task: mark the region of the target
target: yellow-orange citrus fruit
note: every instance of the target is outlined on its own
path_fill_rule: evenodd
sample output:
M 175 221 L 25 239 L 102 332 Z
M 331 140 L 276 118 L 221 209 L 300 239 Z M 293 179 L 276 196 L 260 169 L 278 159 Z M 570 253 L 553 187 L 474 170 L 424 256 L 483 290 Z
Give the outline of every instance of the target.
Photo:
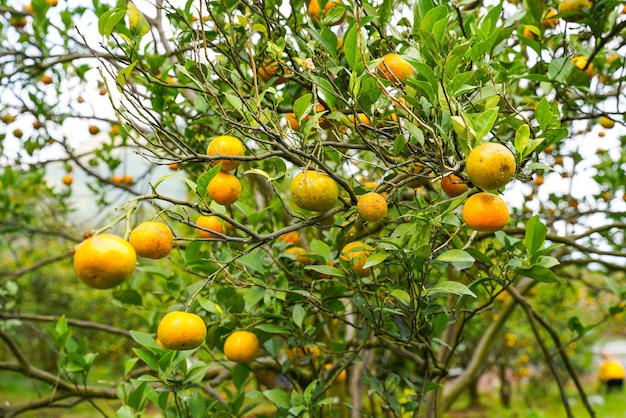
M 62 179 L 63 184 L 68 186 L 72 184 L 73 182 L 73 178 L 71 175 L 67 174 Z
M 373 247 L 360 241 L 355 241 L 345 245 L 341 251 L 340 258 L 350 262 L 355 273 L 362 277 L 368 276 L 371 272 L 371 268 L 363 268 L 367 258 L 373 250 Z
M 124 180 L 122 176 L 116 174 L 111 177 L 111 181 L 116 184 L 122 184 Z
M 542 26 L 546 29 L 551 29 L 555 28 L 558 24 L 558 17 L 553 17 L 557 15 L 557 11 L 553 8 L 549 8 L 543 20 L 542 21 Z
M 286 233 L 278 237 L 278 239 L 287 243 L 297 245 L 300 241 L 300 236 L 298 232 L 296 231 L 293 231 Z
M 346 368 L 345 370 L 344 368 L 338 375 L 335 381 L 335 383 L 342 383 L 346 380 L 347 376 Z M 328 363 L 324 365 L 324 369 L 326 372 L 330 372 L 330 371 L 333 367 L 333 365 L 329 363 Z
M 298 121 L 296 118 L 295 113 L 291 112 L 288 112 L 285 114 L 287 122 L 291 129 L 295 130 L 299 130 L 300 128 Z M 317 120 L 320 127 L 324 129 L 328 128 L 332 125 L 328 120 L 323 117 L 321 117 Z M 321 113 L 327 111 L 323 104 L 318 104 L 315 108 L 315 113 Z M 303 122 L 307 122 L 311 118 L 310 114 L 303 117 Z
M 558 14 L 563 16 L 561 17 L 568 22 L 576 22 L 584 19 L 585 15 L 584 9 L 589 10 L 593 5 L 590 0 L 562 0 L 558 6 Z
M 134 184 L 134 179 L 131 175 L 127 174 L 125 174 L 123 178 L 123 183 L 127 185 L 131 185 Z
M 256 356 L 259 349 L 259 342 L 257 337 L 254 333 L 247 331 L 236 331 L 228 336 L 224 344 L 224 353 L 229 360 L 240 363 L 245 363 L 253 360 Z
M 207 191 L 211 198 L 216 202 L 223 205 L 229 205 L 237 201 L 241 193 L 242 189 L 241 183 L 235 175 L 220 170 L 210 181 L 207 186 Z
M 133 246 L 138 256 L 154 259 L 161 259 L 165 257 L 169 254 L 173 247 L 174 238 L 171 229 L 165 224 L 161 222 L 150 221 L 148 222 L 143 222 L 133 229 L 129 238 L 129 243 Z
M 527 26 L 524 26 L 523 32 L 523 36 L 528 38 L 531 39 L 535 40 L 537 37 L 533 31 Z
M 362 113 L 357 113 L 355 118 L 355 114 L 349 114 L 348 118 L 352 125 L 356 123 L 357 125 L 361 124 L 369 126 L 371 126 L 371 122 L 369 118 L 366 114 Z
M 284 254 L 288 254 L 294 256 L 295 261 L 303 265 L 310 265 L 314 260 L 310 257 L 309 257 L 304 254 L 309 254 L 309 251 L 301 247 L 294 246 L 286 249 Z
M 277 61 L 266 60 L 257 67 L 257 74 L 262 80 L 266 82 L 273 78 L 276 78 L 275 83 L 276 85 L 284 83 L 288 80 L 282 75 L 289 74 L 289 70 L 285 71 Z
M 310 346 L 301 345 L 289 349 L 287 352 L 288 359 L 293 360 L 295 365 L 300 365 L 301 361 L 307 358 L 307 356 L 311 356 L 309 359 L 311 363 L 315 362 L 320 355 L 320 351 L 319 347 L 315 346 Z
M 599 119 L 599 123 L 603 128 L 607 129 L 611 129 L 614 127 L 615 123 L 611 118 L 605 116 L 601 116 Z
M 40 77 L 40 81 L 44 84 L 49 84 L 53 83 L 53 78 L 49 75 L 43 75 Z
M 158 325 L 157 332 L 157 338 L 161 345 L 165 348 L 173 350 L 187 350 L 194 349 L 202 345 L 206 338 L 207 332 L 206 324 L 202 318 L 196 314 L 187 312 L 178 311 L 174 311 L 166 314 L 161 320 Z
M 416 178 L 408 182 L 408 186 L 414 189 L 416 189 L 425 185 L 429 182 L 429 178 L 431 175 L 430 169 L 421 162 L 414 163 L 413 174 L 419 177 Z
M 200 229 L 196 228 L 197 235 L 204 238 L 221 238 L 217 234 L 228 235 L 231 231 L 232 226 L 227 222 L 217 216 L 213 215 L 207 216 L 201 214 L 196 221 L 196 225 L 208 230 L 213 231 L 218 234 L 213 233 Z
M 388 205 L 384 197 L 375 192 L 370 192 L 359 197 L 357 204 L 357 211 L 362 218 L 367 221 L 376 222 L 380 221 L 387 215 Z
M 312 170 L 307 170 L 297 174 L 292 181 L 290 187 L 290 191 L 293 202 L 299 207 L 303 209 L 319 212 L 325 212 L 331 209 L 336 205 L 338 198 L 338 189 L 334 180 L 325 173 Z
M 587 61 L 588 62 L 587 58 L 583 56 L 576 56 L 572 58 L 571 57 L 571 62 L 580 70 L 585 72 L 588 77 L 593 77 L 595 73 L 594 68 L 592 63 L 589 63 L 588 67 L 587 65 Z
M 464 182 L 462 178 L 454 174 L 450 174 L 442 178 L 441 185 L 444 192 L 450 197 L 456 197 L 464 193 L 468 190 L 468 185 Z
M 465 202 L 462 211 L 462 217 L 467 226 L 472 229 L 479 231 L 484 231 L 491 232 L 500 230 L 506 225 L 509 216 L 508 212 L 508 208 L 505 202 L 498 196 L 494 194 L 486 192 L 479 192 L 469 197 Z
M 389 53 L 384 56 L 382 62 L 378 66 L 378 71 L 382 77 L 390 81 L 394 81 L 398 79 L 405 79 L 412 75 L 414 70 L 412 66 L 403 58 L 399 55 L 394 53 Z
M 100 289 L 108 289 L 116 286 L 132 276 L 136 267 L 136 253 L 132 246 L 123 238 L 113 234 L 99 234 L 86 239 L 79 245 L 74 254 L 73 266 L 77 275 L 84 283 L 93 288 Z
M 178 170 L 180 168 L 180 164 L 178 163 L 172 163 L 168 165 L 168 168 L 173 171 Z
M 307 11 L 312 20 L 317 21 L 321 18 L 321 9 L 318 0 L 310 0 Z M 342 4 L 342 0 L 328 0 L 324 8 L 324 13 L 325 15 L 333 8 L 337 7 L 337 5 Z M 345 18 L 345 10 L 343 15 L 335 21 L 330 23 L 330 25 L 336 25 L 341 23 Z
M 211 161 L 214 166 L 221 162 L 221 171 L 231 171 L 236 169 L 239 165 L 241 161 L 228 159 L 230 157 L 239 157 L 243 156 L 245 152 L 245 148 L 242 142 L 237 138 L 230 136 L 220 136 L 213 139 L 209 144 L 207 148 L 207 155 L 212 156 L 225 157 L 225 159 Z
M 90 125 L 88 128 L 89 132 L 91 135 L 95 135 L 99 133 L 100 132 L 100 128 L 98 126 L 94 125 Z
M 475 186 L 485 190 L 494 190 L 502 187 L 511 181 L 515 175 L 516 167 L 515 158 L 512 152 L 504 145 L 497 143 L 484 143 L 471 151 L 466 160 L 466 168 L 469 179 Z

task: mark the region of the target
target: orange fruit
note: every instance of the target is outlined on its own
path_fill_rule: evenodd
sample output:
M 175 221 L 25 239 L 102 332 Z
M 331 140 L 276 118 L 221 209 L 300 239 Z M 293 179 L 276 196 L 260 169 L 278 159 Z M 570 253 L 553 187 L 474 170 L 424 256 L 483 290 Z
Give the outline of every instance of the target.
M 67 174 L 62 178 L 62 182 L 63 184 L 68 186 L 72 184 L 73 182 L 73 178 L 71 175 Z
M 543 20 L 542 21 L 542 26 L 546 29 L 551 29 L 555 28 L 558 24 L 558 17 L 553 17 L 557 15 L 557 11 L 553 8 L 549 8 Z
M 310 257 L 303 255 L 310 252 L 301 247 L 294 246 L 286 249 L 285 254 L 293 255 L 295 260 L 299 263 L 303 265 L 308 265 L 312 264 L 314 260 Z
M 587 65 L 587 61 L 588 62 L 587 58 L 583 56 L 575 56 L 570 60 L 578 69 L 583 70 L 584 70 L 588 77 L 591 78 L 593 77 L 595 73 L 594 68 L 592 63 L 589 63 L 588 67 Z
M 78 277 L 89 286 L 96 289 L 108 289 L 116 286 L 132 276 L 136 267 L 136 254 L 134 248 L 123 238 L 113 234 L 101 234 L 86 238 L 77 248 L 74 254 L 73 266 Z
M 90 125 L 88 128 L 89 132 L 91 135 L 95 135 L 99 133 L 100 131 L 99 127 L 95 125 Z
M 207 186 L 207 191 L 214 201 L 222 205 L 229 205 L 237 201 L 241 193 L 242 189 L 241 183 L 235 175 L 220 170 L 211 180 Z
M 111 181 L 116 184 L 122 184 L 124 180 L 122 176 L 116 174 L 111 177 Z
M 107 94 L 107 89 L 105 87 L 101 87 L 99 90 L 99 95 L 103 96 Z
M 421 162 L 415 162 L 413 170 L 413 174 L 419 177 L 410 181 L 407 183 L 410 188 L 416 189 L 425 185 L 429 182 L 430 173 L 430 169 Z
M 455 197 L 459 196 L 464 193 L 469 189 L 468 185 L 464 182 L 462 178 L 454 174 L 450 174 L 442 178 L 441 182 L 442 190 L 450 197 Z
M 178 170 L 180 168 L 180 164 L 178 163 L 172 163 L 168 165 L 168 168 L 173 171 Z
M 287 122 L 291 129 L 295 130 L 299 130 L 300 128 L 298 121 L 296 118 L 295 113 L 291 112 L 287 112 L 285 115 L 287 120 Z M 330 122 L 323 117 L 318 118 L 318 123 L 320 127 L 325 129 L 331 126 Z M 319 113 L 326 112 L 326 108 L 322 104 L 318 104 L 315 108 L 315 113 Z M 310 113 L 309 115 L 304 116 L 303 122 L 307 122 L 311 117 Z
M 585 13 L 584 9 L 589 10 L 593 5 L 590 0 L 562 0 L 558 6 L 558 14 L 565 20 L 569 22 L 576 22 L 581 20 L 585 18 Z
M 147 222 L 143 222 L 133 229 L 128 240 L 139 256 L 154 259 L 161 259 L 167 256 L 173 248 L 174 238 L 171 230 L 165 223 L 151 221 Z
M 126 173 L 123 177 L 123 183 L 127 184 L 125 185 L 130 185 L 134 184 L 134 179 L 131 175 L 127 174 Z
M 493 190 L 501 188 L 512 180 L 515 174 L 516 168 L 515 158 L 512 152 L 504 145 L 497 143 L 488 142 L 478 146 L 471 151 L 466 160 L 466 168 L 469 179 L 475 186 L 485 190 Z
M 338 198 L 338 189 L 334 180 L 325 173 L 312 170 L 307 170 L 297 174 L 292 181 L 290 187 L 290 191 L 292 199 L 296 206 L 303 209 L 319 212 L 325 212 L 331 209 L 336 205 Z
M 377 222 L 383 219 L 387 215 L 388 205 L 384 197 L 375 192 L 370 192 L 359 197 L 357 204 L 357 211 L 364 220 L 372 222 Z
M 372 272 L 371 268 L 364 269 L 363 267 L 369 254 L 373 251 L 373 247 L 360 241 L 355 241 L 345 245 L 341 251 L 340 258 L 350 262 L 355 273 L 362 277 L 368 276 Z
M 371 126 L 371 122 L 367 115 L 363 113 L 356 113 L 356 118 L 354 114 L 350 114 L 348 117 L 349 121 L 350 119 L 351 124 L 356 125 L 362 124 L 364 125 Z
M 286 83 L 287 79 L 281 75 L 289 74 L 289 70 L 285 71 L 283 67 L 276 61 L 266 60 L 257 67 L 257 74 L 262 80 L 266 82 L 273 78 L 276 78 L 275 85 Z
M 315 346 L 307 347 L 309 346 L 301 345 L 289 349 L 287 352 L 287 356 L 289 360 L 293 360 L 295 365 L 300 365 L 301 361 L 307 358 L 307 356 L 310 356 L 310 362 L 313 363 L 318 359 L 320 355 L 320 351 L 319 347 Z
M 213 215 L 208 216 L 200 215 L 196 221 L 196 225 L 197 225 L 207 230 L 214 231 L 216 234 L 209 232 L 202 229 L 196 228 L 197 235 L 204 238 L 221 238 L 217 235 L 218 234 L 227 235 L 231 232 L 231 225 L 217 216 Z
M 530 28 L 526 26 L 524 26 L 523 32 L 523 36 L 533 40 L 537 39 L 536 38 L 536 36 Z
M 603 128 L 607 129 L 611 129 L 614 127 L 615 123 L 615 121 L 610 118 L 605 116 L 601 116 L 599 119 L 599 123 Z
M 245 363 L 253 360 L 256 356 L 259 349 L 259 342 L 257 336 L 249 331 L 236 331 L 228 336 L 224 344 L 224 353 L 229 360 L 240 363 Z
M 243 156 L 245 152 L 245 148 L 242 142 L 237 138 L 230 136 L 220 136 L 213 139 L 209 144 L 207 148 L 207 155 L 210 156 L 237 157 Z M 236 169 L 239 165 L 240 161 L 230 159 L 225 159 L 221 160 L 216 160 L 212 161 L 212 165 L 216 165 L 221 162 L 221 171 L 231 171 Z
M 278 237 L 279 240 L 286 242 L 286 243 L 295 245 L 299 243 L 300 241 L 300 236 L 298 232 L 296 231 L 290 231 L 292 232 L 285 233 Z
M 491 232 L 500 230 L 505 226 L 508 220 L 508 208 L 505 202 L 498 196 L 494 194 L 486 192 L 480 192 L 471 196 L 466 200 L 462 209 L 462 217 L 467 226 L 472 229 L 479 231 L 484 231 Z
M 335 383 L 342 383 L 346 380 L 347 376 L 346 368 L 345 370 L 344 368 L 338 375 L 336 378 Z M 330 371 L 333 367 L 333 365 L 329 363 L 328 363 L 324 365 L 324 370 L 328 373 L 330 373 Z
M 177 311 L 168 312 L 160 321 L 157 330 L 157 338 L 160 344 L 165 348 L 173 350 L 187 350 L 194 349 L 202 345 L 206 338 L 207 332 L 206 325 L 203 319 L 196 314 L 187 312 Z
M 544 177 L 543 175 L 539 175 L 535 178 L 534 183 L 535 185 L 539 186 L 544 184 Z
M 395 81 L 399 79 L 405 79 L 413 74 L 413 67 L 403 58 L 399 55 L 394 53 L 384 55 L 382 62 L 378 66 L 378 70 L 382 78 L 391 81 Z
M 604 131 L 600 131 L 598 134 L 599 137 L 605 137 L 605 133 Z
M 53 82 L 53 78 L 49 75 L 43 75 L 40 77 L 40 81 L 44 84 L 52 84 Z
M 309 15 L 313 21 L 318 21 L 321 16 L 321 9 L 318 0 L 310 0 L 308 6 L 307 11 Z M 338 4 L 342 4 L 342 0 L 328 0 L 324 8 L 324 16 L 333 8 L 337 7 Z M 345 18 L 345 10 L 343 14 L 340 18 L 333 22 L 329 23 L 331 25 L 336 25 L 341 23 Z

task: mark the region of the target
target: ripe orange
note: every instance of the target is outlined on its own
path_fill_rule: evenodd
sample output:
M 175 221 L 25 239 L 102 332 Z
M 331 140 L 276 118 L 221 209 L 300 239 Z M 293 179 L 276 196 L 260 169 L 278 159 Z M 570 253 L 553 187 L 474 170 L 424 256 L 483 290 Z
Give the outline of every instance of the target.
M 592 63 L 589 63 L 588 67 L 587 65 L 587 61 L 588 62 L 587 58 L 583 56 L 575 56 L 570 60 L 578 69 L 583 70 L 584 70 L 586 74 L 589 78 L 593 77 L 595 73 L 594 68 Z M 586 68 L 585 70 L 585 66 L 587 66 Z
M 615 121 L 610 118 L 605 116 L 601 116 L 599 119 L 599 123 L 603 128 L 607 129 L 611 129 L 614 127 L 615 123 Z
M 508 208 L 505 202 L 498 196 L 494 194 L 486 192 L 479 192 L 469 197 L 465 202 L 462 211 L 462 217 L 467 226 L 472 229 L 479 231 L 484 231 L 491 232 L 500 230 L 505 226 L 508 220 Z
M 128 240 L 139 256 L 154 259 L 161 259 L 165 257 L 169 254 L 173 247 L 174 238 L 171 230 L 165 223 L 149 221 L 151 222 L 143 222 L 133 229 Z
M 383 219 L 387 215 L 388 205 L 384 197 L 375 192 L 370 192 L 363 195 L 358 199 L 357 206 L 357 211 L 364 220 L 372 222 L 377 222 Z
M 113 234 L 99 234 L 86 239 L 78 246 L 74 254 L 73 266 L 78 277 L 89 286 L 96 289 L 108 289 L 116 286 L 132 276 L 136 267 L 136 253 L 132 246 L 125 239 Z
M 482 144 L 471 151 L 466 160 L 466 168 L 469 179 L 475 186 L 485 190 L 494 190 L 502 187 L 511 181 L 515 175 L 516 167 L 515 158 L 512 152 L 504 145 L 490 142 Z
M 168 168 L 173 171 L 178 170 L 180 168 L 180 164 L 178 163 L 172 163 L 168 165 Z
M 95 135 L 99 133 L 100 131 L 99 127 L 95 125 L 90 125 L 88 129 L 90 134 L 93 135 Z
M 255 358 L 259 349 L 259 342 L 256 335 L 248 331 L 236 331 L 228 336 L 224 344 L 224 353 L 229 360 L 241 363 L 249 362 Z
M 62 178 L 62 180 L 63 184 L 68 186 L 72 184 L 73 182 L 73 178 L 71 175 L 67 174 Z
M 356 113 L 356 118 L 354 114 L 349 114 L 348 118 L 352 125 L 356 125 L 363 124 L 361 125 L 371 126 L 371 122 L 369 118 L 366 114 L 362 113 Z
M 213 139 L 209 144 L 207 148 L 207 155 L 210 156 L 237 157 L 243 156 L 245 152 L 245 148 L 242 142 L 237 138 L 230 136 L 220 136 Z M 236 169 L 239 165 L 241 161 L 229 159 L 225 159 L 221 160 L 215 160 L 211 163 L 215 165 L 221 162 L 221 171 L 231 171 Z
M 378 66 L 378 70 L 382 78 L 391 81 L 395 81 L 399 79 L 405 79 L 413 74 L 413 67 L 403 58 L 399 55 L 394 53 L 384 55 L 382 62 Z
M 558 6 L 558 14 L 562 15 L 563 19 L 569 22 L 576 22 L 584 19 L 585 15 L 584 9 L 590 10 L 593 4 L 590 0 L 562 0 Z
M 307 10 L 309 15 L 313 21 L 319 21 L 321 14 L 321 9 L 318 0 L 310 0 Z M 333 8 L 337 7 L 338 4 L 342 4 L 342 0 L 328 0 L 324 8 L 324 16 Z M 336 25 L 341 23 L 345 18 L 345 10 L 343 14 L 340 18 L 333 22 L 329 23 L 331 25 Z
M 116 184 L 122 184 L 124 180 L 122 176 L 116 174 L 111 177 L 111 181 Z
M 242 187 L 240 181 L 235 175 L 222 171 L 220 171 L 209 183 L 207 186 L 207 191 L 214 201 L 222 205 L 229 205 L 237 201 L 242 191 Z
M 166 314 L 161 320 L 158 325 L 157 332 L 157 338 L 160 344 L 165 348 L 173 350 L 187 350 L 194 349 L 202 345 L 206 338 L 207 332 L 206 325 L 203 319 L 196 314 L 187 312 L 177 311 L 173 311 Z
M 464 193 L 469 189 L 468 185 L 464 182 L 462 178 L 454 174 L 450 174 L 450 175 L 443 177 L 441 182 L 442 190 L 450 197 L 455 197 L 459 196 Z
M 286 249 L 284 254 L 288 254 L 294 256 L 295 261 L 303 265 L 308 265 L 312 264 L 314 260 L 312 258 L 303 254 L 309 254 L 309 251 L 301 247 L 294 246 Z
M 539 175 L 535 178 L 534 183 L 534 184 L 538 186 L 543 185 L 545 180 L 543 175 Z
M 291 112 L 288 112 L 285 114 L 287 122 L 291 129 L 295 130 L 299 130 L 300 128 L 298 121 L 296 118 L 295 113 Z M 319 126 L 324 129 L 328 128 L 332 125 L 323 117 L 319 117 L 318 122 Z M 315 113 L 319 113 L 326 112 L 326 108 L 322 104 L 318 104 L 315 108 Z M 303 122 L 307 122 L 311 117 L 310 113 L 309 115 L 304 116 Z
M 292 231 L 287 233 L 286 233 L 278 237 L 278 239 L 285 242 L 289 244 L 297 245 L 300 241 L 300 236 L 298 232 L 296 231 Z
M 360 241 L 355 241 L 345 245 L 341 251 L 340 258 L 350 262 L 355 273 L 362 277 L 368 276 L 372 270 L 371 268 L 364 269 L 363 267 L 369 254 L 373 251 L 373 247 Z
M 347 376 L 346 368 L 345 370 L 344 368 L 338 375 L 335 381 L 336 384 L 342 383 L 346 380 Z M 328 373 L 330 373 L 330 371 L 333 367 L 333 365 L 329 363 L 328 363 L 324 365 L 324 370 Z
M 134 179 L 131 175 L 127 174 L 126 173 L 123 177 L 123 183 L 127 185 L 130 185 L 134 184 Z
M 257 67 L 257 74 L 262 80 L 266 82 L 275 76 L 276 80 L 275 83 L 276 85 L 285 83 L 288 80 L 282 75 L 289 74 L 289 71 L 285 71 L 277 61 L 266 60 Z
M 320 350 L 318 346 L 313 346 L 309 347 L 304 345 L 294 347 L 290 348 L 287 352 L 287 356 L 289 360 L 293 360 L 295 365 L 299 365 L 307 356 L 310 356 L 310 362 L 314 363 L 320 355 Z
M 338 189 L 334 180 L 325 173 L 312 170 L 307 170 L 297 174 L 292 181 L 290 187 L 290 191 L 292 199 L 296 206 L 303 209 L 319 212 L 325 212 L 331 209 L 336 205 L 338 198 Z
M 542 26 L 546 29 L 551 29 L 555 28 L 558 24 L 558 17 L 553 17 L 557 15 L 557 11 L 553 8 L 549 8 L 543 20 L 542 21 Z
M 44 84 L 52 84 L 53 82 L 53 78 L 49 75 L 45 75 L 45 74 L 40 77 L 40 81 Z
M 218 234 L 227 235 L 231 232 L 232 226 L 217 216 L 213 215 L 207 216 L 201 214 L 196 221 L 196 225 L 208 230 L 213 231 Z M 196 228 L 196 231 L 199 236 L 205 238 L 220 238 L 219 236 L 213 233 L 200 229 Z
M 413 174 L 419 177 L 412 180 L 407 183 L 410 188 L 416 189 L 425 185 L 429 182 L 429 178 L 431 173 L 430 169 L 421 162 L 416 162 L 414 165 Z

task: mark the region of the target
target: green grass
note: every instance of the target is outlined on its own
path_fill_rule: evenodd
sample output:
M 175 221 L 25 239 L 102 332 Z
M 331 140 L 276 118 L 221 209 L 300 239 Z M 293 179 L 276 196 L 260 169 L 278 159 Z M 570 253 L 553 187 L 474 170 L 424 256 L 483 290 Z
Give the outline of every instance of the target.
M 497 393 L 489 394 L 483 394 L 481 398 L 482 407 L 476 408 L 466 408 L 467 400 L 465 399 L 456 404 L 452 411 L 442 418 L 480 418 L 487 417 L 510 418 L 551 418 L 566 417 L 565 409 L 557 393 L 549 391 L 542 394 L 537 390 L 529 394 L 515 393 L 511 408 L 505 408 L 501 406 Z M 619 394 L 615 393 L 604 397 L 604 405 L 593 405 L 594 411 L 597 418 L 626 418 L 626 392 Z M 569 404 L 575 417 L 586 417 L 590 416 L 579 398 L 573 393 L 568 393 Z M 588 396 L 593 395 L 590 390 Z

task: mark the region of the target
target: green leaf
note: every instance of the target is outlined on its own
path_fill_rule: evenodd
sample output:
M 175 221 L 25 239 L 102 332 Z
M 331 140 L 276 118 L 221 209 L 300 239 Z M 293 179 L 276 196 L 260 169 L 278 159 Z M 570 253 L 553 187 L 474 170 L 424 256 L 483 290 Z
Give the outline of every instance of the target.
M 405 291 L 400 289 L 395 289 L 391 291 L 390 295 L 396 299 L 398 301 L 406 306 L 410 306 L 411 302 L 411 298 L 409 294 Z
M 305 267 L 305 270 L 311 270 L 319 273 L 325 275 L 337 277 L 344 277 L 345 275 L 341 270 L 335 267 L 327 265 L 310 265 Z
M 142 332 L 131 330 L 130 333 L 132 339 L 139 344 L 147 348 L 156 348 L 160 349 L 160 346 L 156 343 L 154 335 L 149 333 Z
M 346 60 L 350 69 L 354 70 L 358 62 L 360 62 L 360 57 L 359 52 L 357 48 L 357 29 L 356 25 L 351 25 L 347 31 L 344 37 L 344 43 L 343 47 Z
M 554 282 L 558 280 L 555 274 L 550 270 L 542 266 L 536 265 L 529 268 L 518 268 L 514 271 L 518 274 L 522 276 L 528 277 L 537 281 L 542 282 Z
M 150 31 L 150 27 L 148 22 L 144 15 L 139 11 L 132 1 L 128 1 L 127 6 L 127 14 L 130 32 L 132 36 L 137 37 L 142 37 Z
M 362 268 L 365 269 L 375 266 L 381 263 L 389 257 L 389 254 L 385 253 L 379 253 L 381 252 L 377 253 L 374 253 L 367 257 L 366 261 L 363 266 Z
M 134 68 L 137 63 L 137 61 L 135 61 L 130 64 L 124 68 L 119 71 L 116 79 L 117 79 L 118 84 L 122 87 L 124 87 L 127 81 L 131 76 L 132 72 Z
M 124 405 L 118 409 L 115 416 L 117 418 L 135 418 L 135 414 L 131 407 L 127 405 Z
M 184 379 L 184 383 L 200 384 L 203 380 L 205 378 L 206 372 L 210 369 L 209 365 L 203 362 L 195 362 L 187 372 Z
M 475 119 L 476 135 L 479 142 L 484 139 L 493 127 L 497 119 L 498 113 L 498 106 L 482 113 Z
M 208 194 L 207 187 L 209 183 L 221 170 L 221 162 L 203 174 L 199 177 L 196 183 L 198 192 L 203 198 L 207 198 Z
M 261 324 L 256 326 L 256 330 L 257 329 L 261 331 L 273 334 L 289 334 L 288 330 L 278 325 L 269 323 L 264 323 L 266 324 Z
M 98 27 L 99 33 L 107 38 L 111 35 L 117 24 L 123 19 L 126 14 L 126 9 L 115 8 L 105 12 L 99 17 L 98 22 Z
M 465 285 L 461 283 L 453 281 L 444 281 L 437 284 L 428 290 L 428 294 L 429 296 L 441 294 L 446 295 L 451 294 L 455 294 L 460 296 L 465 295 L 475 297 L 476 299 L 476 295 Z
M 139 384 L 130 394 L 127 399 L 127 403 L 132 409 L 137 410 L 142 409 L 142 406 L 145 401 L 144 394 L 147 384 L 148 383 L 144 381 Z
M 293 107 L 294 112 L 297 120 L 301 121 L 304 116 L 309 113 L 309 109 L 311 104 L 312 98 L 312 94 L 306 93 L 301 96 L 295 100 Z
M 378 7 L 378 13 L 380 25 L 381 27 L 385 27 L 391 18 L 394 2 L 393 0 L 383 0 L 382 4 Z
M 275 405 L 279 408 L 284 409 L 289 409 L 291 406 L 289 395 L 284 391 L 280 389 L 271 389 L 263 392 L 263 395 Z
M 535 215 L 528 221 L 526 225 L 525 242 L 528 254 L 531 256 L 542 249 L 545 243 L 545 239 L 547 232 L 547 227 L 543 224 L 538 215 Z
M 444 252 L 437 257 L 436 260 L 441 262 L 452 263 L 455 268 L 462 270 L 471 267 L 475 261 L 474 257 L 467 252 L 463 250 L 457 249 L 453 249 Z
M 550 127 L 553 121 L 554 117 L 553 113 L 552 113 L 550 105 L 544 96 L 537 104 L 535 108 L 535 115 L 536 119 L 540 126 L 541 130 L 545 131 Z
M 159 370 L 159 365 L 156 356 L 150 351 L 138 348 L 133 348 L 133 352 L 145 363 L 150 367 L 155 370 Z
M 442 20 L 448 21 L 448 8 L 442 4 L 438 6 L 429 10 L 425 15 L 420 23 L 420 29 L 433 34 L 434 28 L 436 23 Z
M 138 306 L 142 306 L 143 302 L 141 295 L 137 291 L 133 289 L 119 289 L 112 292 L 114 298 L 124 303 L 130 304 Z
M 524 155 L 524 151 L 525 151 L 528 145 L 530 137 L 530 128 L 527 124 L 523 124 L 518 127 L 515 134 L 514 145 L 516 150 L 519 155 Z
M 295 324 L 300 328 L 302 328 L 303 321 L 306 316 L 306 312 L 304 308 L 303 308 L 301 304 L 298 304 L 293 307 L 292 318 Z

